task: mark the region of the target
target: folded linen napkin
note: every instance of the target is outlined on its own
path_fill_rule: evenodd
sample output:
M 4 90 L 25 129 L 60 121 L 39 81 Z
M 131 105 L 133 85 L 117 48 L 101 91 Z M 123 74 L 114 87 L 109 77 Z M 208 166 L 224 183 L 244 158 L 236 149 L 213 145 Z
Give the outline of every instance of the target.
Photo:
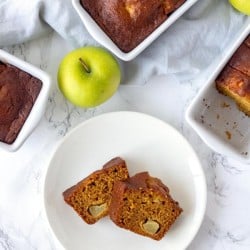
M 175 74 L 181 82 L 191 79 L 210 64 L 216 56 L 221 53 L 227 44 L 232 40 L 239 29 L 250 18 L 237 12 L 229 5 L 228 0 L 200 0 L 185 14 L 155 41 L 153 44 L 134 60 L 130 62 L 124 62 L 125 76 L 124 82 L 129 83 L 135 83 L 144 84 L 152 75 L 171 74 Z M 88 33 L 72 6 L 71 0 L 24 0 L 20 1 L 14 0 L 0 0 L 0 47 L 21 43 L 38 37 L 45 34 L 52 29 L 60 34 L 65 39 L 75 47 L 91 44 L 97 44 Z

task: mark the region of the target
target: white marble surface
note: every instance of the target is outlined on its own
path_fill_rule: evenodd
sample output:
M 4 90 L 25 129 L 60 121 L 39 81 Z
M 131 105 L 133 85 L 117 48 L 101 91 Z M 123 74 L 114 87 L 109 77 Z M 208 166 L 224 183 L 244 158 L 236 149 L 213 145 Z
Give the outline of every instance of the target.
M 116 94 L 106 103 L 96 108 L 90 109 L 82 109 L 74 107 L 63 98 L 57 87 L 56 76 L 58 64 L 64 54 L 72 49 L 64 40 L 54 33 L 50 33 L 46 37 L 20 45 L 3 48 L 11 53 L 23 59 L 36 65 L 51 74 L 53 83 L 45 114 L 39 125 L 20 150 L 14 153 L 0 151 L 0 249 L 60 249 L 50 231 L 42 210 L 42 197 L 43 179 L 45 175 L 48 161 L 57 144 L 69 130 L 84 120 L 105 112 L 123 110 L 131 110 L 143 112 L 160 118 L 178 129 L 188 140 L 196 151 L 202 163 L 206 177 L 208 189 L 208 202 L 205 217 L 200 230 L 188 249 L 193 250 L 250 250 L 250 165 L 240 163 L 211 151 L 185 122 L 184 115 L 187 106 L 199 88 L 202 81 L 180 81 L 173 75 L 160 76 L 160 79 L 154 78 L 140 85 L 122 84 Z

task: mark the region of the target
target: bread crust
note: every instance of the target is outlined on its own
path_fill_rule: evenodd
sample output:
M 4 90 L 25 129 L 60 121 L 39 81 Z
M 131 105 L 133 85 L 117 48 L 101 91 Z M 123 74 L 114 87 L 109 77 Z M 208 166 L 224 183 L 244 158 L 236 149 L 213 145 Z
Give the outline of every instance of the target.
M 86 223 L 90 224 L 94 224 L 100 219 L 108 214 L 111 200 L 111 195 L 113 188 L 114 182 L 118 180 L 126 180 L 129 176 L 126 164 L 124 160 L 120 157 L 116 157 L 111 160 L 104 165 L 102 169 L 94 172 L 79 182 L 75 185 L 67 189 L 63 192 L 63 196 L 66 203 L 71 206 Z M 96 216 L 91 215 L 89 208 L 94 207 L 95 205 L 98 209 L 98 205 L 103 207 L 103 211 Z
M 164 236 L 174 222 L 183 210 L 179 205 L 170 195 L 168 187 L 162 183 L 160 179 L 152 177 L 146 172 L 142 172 L 124 181 L 118 181 L 115 183 L 112 195 L 112 200 L 110 206 L 110 212 L 109 214 L 112 221 L 118 226 L 122 228 L 127 229 L 138 234 L 149 237 L 155 240 L 159 240 L 164 237 Z M 152 221 L 160 226 L 156 233 L 148 233 L 142 226 L 148 221 Z
M 110 0 L 81 0 L 81 4 L 83 7 L 92 17 L 101 28 L 122 51 L 128 52 L 135 48 L 140 43 L 162 23 L 165 21 L 172 12 L 185 2 L 185 0 Z
M 216 87 L 219 92 L 233 99 L 237 105 L 239 109 L 243 112 L 248 116 L 250 116 L 250 45 L 250 38 L 249 35 L 236 51 L 228 62 L 215 81 Z

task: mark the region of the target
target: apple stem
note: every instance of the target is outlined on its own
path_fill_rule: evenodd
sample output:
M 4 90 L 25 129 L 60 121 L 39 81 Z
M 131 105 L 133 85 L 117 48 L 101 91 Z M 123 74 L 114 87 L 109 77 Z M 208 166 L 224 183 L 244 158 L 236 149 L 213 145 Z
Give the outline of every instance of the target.
M 79 60 L 82 65 L 87 73 L 90 73 L 91 72 L 89 68 L 86 64 L 84 60 L 81 58 L 79 58 Z

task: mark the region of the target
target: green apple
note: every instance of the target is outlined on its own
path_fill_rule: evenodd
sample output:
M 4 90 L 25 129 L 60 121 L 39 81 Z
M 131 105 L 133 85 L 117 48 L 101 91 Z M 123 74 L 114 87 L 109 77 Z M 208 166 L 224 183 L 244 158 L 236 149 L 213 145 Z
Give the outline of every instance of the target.
M 239 11 L 245 14 L 250 15 L 250 0 L 229 0 L 233 7 L 237 9 Z
M 77 106 L 84 107 L 94 107 L 101 104 L 110 98 L 116 91 L 120 83 L 121 77 L 121 71 L 118 63 L 114 56 L 106 50 L 100 47 L 88 46 L 74 50 L 66 55 L 62 60 L 59 66 L 57 76 L 59 88 L 64 96 L 72 103 Z

